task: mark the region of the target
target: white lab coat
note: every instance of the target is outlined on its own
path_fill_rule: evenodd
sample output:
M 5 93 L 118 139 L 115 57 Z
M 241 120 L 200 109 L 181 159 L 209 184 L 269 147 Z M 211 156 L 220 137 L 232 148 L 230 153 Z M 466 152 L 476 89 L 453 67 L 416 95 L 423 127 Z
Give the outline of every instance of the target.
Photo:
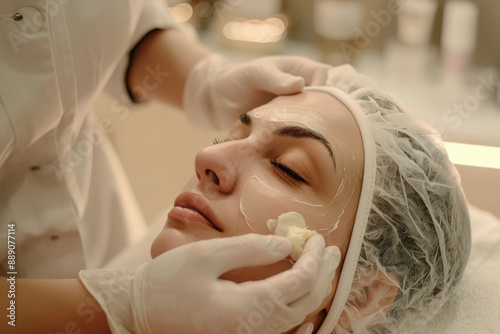
M 145 225 L 119 162 L 104 133 L 112 130 L 114 125 L 107 122 L 99 129 L 90 112 L 97 95 L 106 88 L 115 98 L 112 107 L 123 111 L 130 102 L 126 93 L 124 79 L 129 50 L 151 29 L 172 27 L 176 23 L 168 14 L 163 2 L 131 0 L 1 0 L 0 6 L 0 274 L 15 271 L 18 277 L 45 278 L 63 278 L 76 277 L 80 269 L 101 267 L 124 247 L 142 236 L 145 231 Z M 7 241 L 8 224 L 15 222 L 15 268 L 8 268 Z

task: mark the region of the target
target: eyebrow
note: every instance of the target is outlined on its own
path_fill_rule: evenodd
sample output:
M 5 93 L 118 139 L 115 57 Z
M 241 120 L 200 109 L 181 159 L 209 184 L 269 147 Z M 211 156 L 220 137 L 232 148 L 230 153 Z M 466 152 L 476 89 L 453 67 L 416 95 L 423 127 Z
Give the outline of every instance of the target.
M 316 131 L 298 126 L 283 126 L 274 130 L 273 133 L 274 136 L 286 137 L 299 138 L 310 138 L 318 140 L 326 147 L 333 162 L 335 169 L 337 168 L 335 156 L 331 147 L 331 145 L 326 138 Z M 242 114 L 239 118 L 241 123 L 249 127 L 253 126 L 252 125 L 251 118 L 248 114 Z

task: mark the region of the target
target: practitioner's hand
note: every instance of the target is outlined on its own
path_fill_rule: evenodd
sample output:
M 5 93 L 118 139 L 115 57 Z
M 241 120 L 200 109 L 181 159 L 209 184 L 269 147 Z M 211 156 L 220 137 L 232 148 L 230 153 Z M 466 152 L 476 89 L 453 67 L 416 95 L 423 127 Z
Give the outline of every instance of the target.
M 314 327 L 313 323 L 309 322 L 307 322 L 303 324 L 293 333 L 296 334 L 312 334 L 314 329 Z
M 115 333 L 234 333 L 282 333 L 300 324 L 306 316 L 318 308 L 325 297 L 330 293 L 335 272 L 340 260 L 340 253 L 337 247 L 325 248 L 323 236 L 315 235 L 308 240 L 302 255 L 291 269 L 261 281 L 250 281 L 238 284 L 218 278 L 224 273 L 237 268 L 270 264 L 280 261 L 291 252 L 291 244 L 286 238 L 248 234 L 242 236 L 200 241 L 182 246 L 165 253 L 135 271 L 119 270 L 90 270 L 79 273 L 81 280 L 107 313 L 110 326 Z
M 331 66 L 313 61 L 306 58 L 295 56 L 274 56 L 262 57 L 244 64 L 231 64 L 229 60 L 217 54 L 214 54 L 198 63 L 188 76 L 184 92 L 183 105 L 187 114 L 193 122 L 205 126 L 209 125 L 220 130 L 228 130 L 241 114 L 261 105 L 269 101 L 277 95 L 287 95 L 301 92 L 305 85 L 317 85 L 324 84 L 327 77 L 327 73 Z

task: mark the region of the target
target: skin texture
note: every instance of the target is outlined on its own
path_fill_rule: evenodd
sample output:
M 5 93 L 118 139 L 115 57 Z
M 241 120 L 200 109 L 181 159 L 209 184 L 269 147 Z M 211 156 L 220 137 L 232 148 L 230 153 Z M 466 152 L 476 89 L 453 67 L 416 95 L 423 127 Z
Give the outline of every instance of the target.
M 195 160 L 195 176 L 188 182 L 180 196 L 193 196 L 209 206 L 212 212 L 211 220 L 219 229 L 195 222 L 189 218 L 191 209 L 175 206 L 170 213 L 165 226 L 152 245 L 151 254 L 155 257 L 178 246 L 195 241 L 219 237 L 229 237 L 253 232 L 247 224 L 240 208 L 240 201 L 245 192 L 245 186 L 252 175 L 256 175 L 280 192 L 311 203 L 330 203 L 344 180 L 351 180 L 344 184 L 344 189 L 333 204 L 322 208 L 328 217 L 340 217 L 339 228 L 326 237 L 326 244 L 339 246 L 343 257 L 347 249 L 358 204 L 364 163 L 362 139 L 356 122 L 349 110 L 339 101 L 326 93 L 309 91 L 295 95 L 277 97 L 266 105 L 264 111 L 252 117 L 259 108 L 249 113 L 251 126 L 237 122 L 224 142 L 204 149 L 197 154 Z M 318 131 L 330 143 L 335 159 L 336 169 L 328 151 L 321 141 L 311 138 L 296 138 L 270 135 L 276 128 L 298 124 L 292 119 L 281 122 L 271 122 L 265 117 L 272 117 L 272 107 L 280 108 L 286 104 L 311 108 L 303 111 L 313 118 L 323 113 L 327 118 L 321 118 L 323 125 Z M 292 263 L 286 259 L 270 266 L 254 268 L 241 268 L 225 274 L 222 278 L 238 282 L 265 278 L 291 267 Z M 300 212 L 290 199 L 270 196 L 261 198 L 261 211 L 268 213 L 268 218 L 273 218 L 284 212 L 297 211 L 303 215 L 307 223 L 307 212 Z M 332 291 L 318 310 L 306 318 L 318 327 L 326 313 L 333 297 L 342 265 L 342 261 L 334 280 Z M 307 184 L 296 180 L 288 173 L 274 165 L 273 161 L 285 165 L 306 180 Z M 319 227 L 311 224 L 307 227 L 312 230 Z

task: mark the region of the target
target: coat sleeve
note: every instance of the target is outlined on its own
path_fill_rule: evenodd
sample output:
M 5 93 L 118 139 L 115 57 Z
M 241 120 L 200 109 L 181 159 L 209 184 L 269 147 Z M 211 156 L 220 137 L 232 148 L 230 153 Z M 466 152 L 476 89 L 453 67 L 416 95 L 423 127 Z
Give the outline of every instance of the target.
M 10 154 L 14 146 L 15 138 L 14 131 L 13 133 L 12 125 L 6 111 L 0 101 L 0 169 Z

